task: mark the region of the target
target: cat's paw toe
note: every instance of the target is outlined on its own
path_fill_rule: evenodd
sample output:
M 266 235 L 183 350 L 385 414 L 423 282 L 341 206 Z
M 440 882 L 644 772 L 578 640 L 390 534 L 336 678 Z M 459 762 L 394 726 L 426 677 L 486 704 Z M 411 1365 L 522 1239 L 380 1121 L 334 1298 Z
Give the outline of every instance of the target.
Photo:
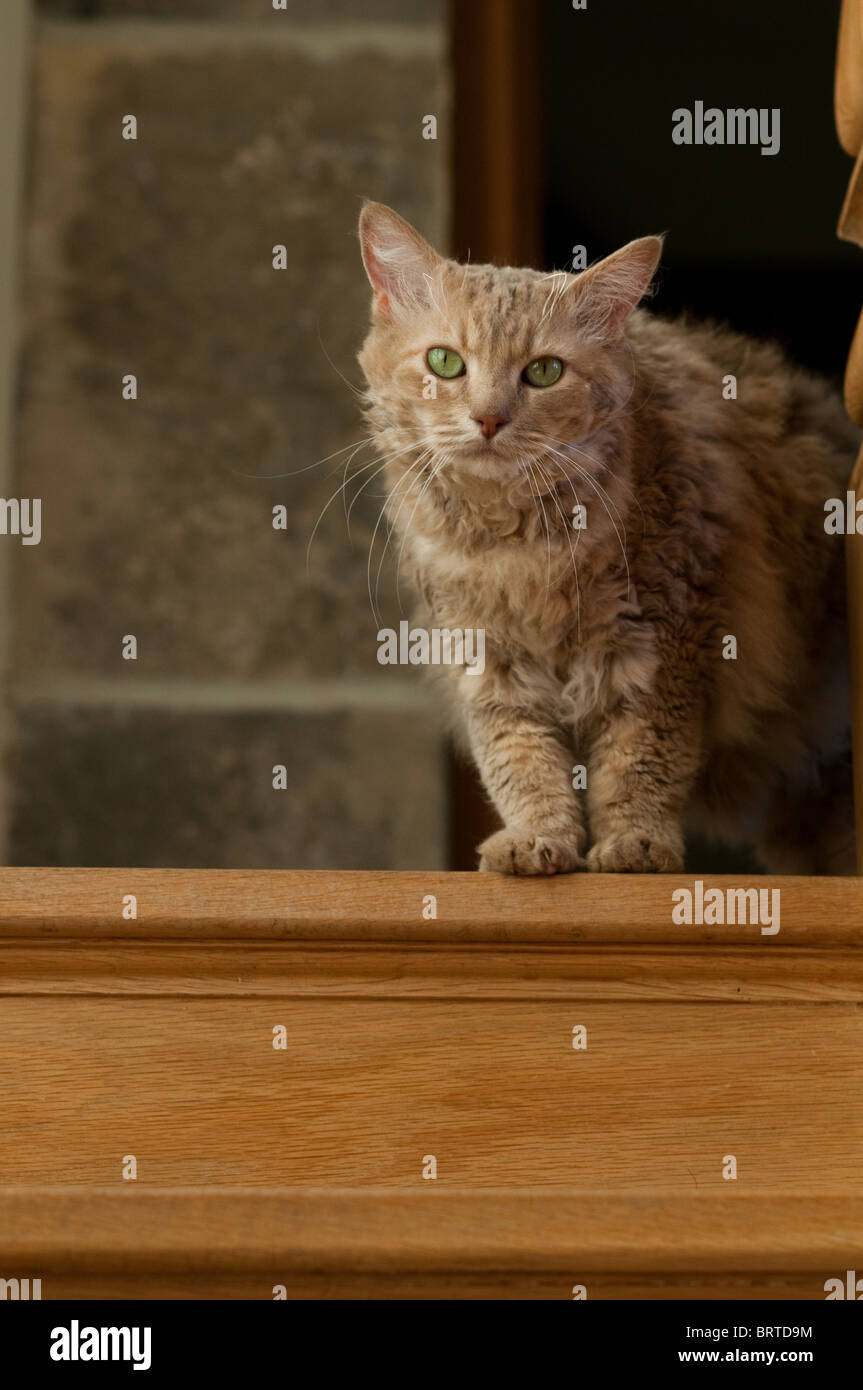
M 620 873 L 680 873 L 684 867 L 681 847 L 672 837 L 638 829 L 605 838 L 593 846 L 587 856 L 587 868 L 593 872 Z
M 579 842 L 513 828 L 506 828 L 495 833 L 479 846 L 479 871 L 484 872 L 496 872 L 515 875 L 548 875 L 571 872 L 585 867 Z

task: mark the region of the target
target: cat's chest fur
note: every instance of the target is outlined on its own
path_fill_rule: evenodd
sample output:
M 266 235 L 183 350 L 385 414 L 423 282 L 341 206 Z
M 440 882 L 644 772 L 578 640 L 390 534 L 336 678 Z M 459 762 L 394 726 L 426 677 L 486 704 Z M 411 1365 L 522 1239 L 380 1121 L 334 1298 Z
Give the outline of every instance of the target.
M 429 539 L 418 534 L 411 549 L 419 583 L 435 622 L 454 627 L 484 629 L 488 663 L 515 666 L 526 663 L 543 669 L 560 687 L 560 715 L 579 724 L 603 708 L 614 706 L 622 695 L 649 694 L 658 659 L 656 634 L 639 606 L 637 594 L 622 565 L 592 564 L 589 555 L 579 560 L 575 538 L 506 538 L 473 553 L 438 536 Z

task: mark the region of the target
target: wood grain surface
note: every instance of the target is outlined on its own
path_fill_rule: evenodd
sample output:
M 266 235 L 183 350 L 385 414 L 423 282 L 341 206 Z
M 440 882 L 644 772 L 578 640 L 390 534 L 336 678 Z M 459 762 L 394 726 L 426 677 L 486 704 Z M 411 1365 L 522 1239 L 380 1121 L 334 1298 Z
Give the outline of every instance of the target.
M 706 879 L 707 886 L 780 889 L 781 931 L 765 938 L 757 925 L 709 928 L 671 923 L 671 892 L 693 879 L 576 876 L 538 883 L 475 875 L 8 869 L 0 874 L 0 1277 L 43 1277 L 43 1297 L 270 1297 L 277 1283 L 292 1297 L 570 1298 L 572 1284 L 588 1282 L 590 1297 L 823 1297 L 823 1281 L 863 1264 L 863 1213 L 859 1177 L 863 1155 L 863 886 L 858 879 Z M 120 915 L 128 892 L 139 899 L 135 921 Z M 429 893 L 437 899 L 436 919 L 421 916 Z M 129 1155 L 138 1162 L 135 1181 L 122 1178 Z M 586 1048 L 573 1048 L 573 1029 L 585 1029 Z M 737 1161 L 737 1179 L 722 1177 L 730 1155 Z M 432 1154 L 438 1176 L 422 1176 Z
M 0 938 L 156 940 L 281 940 L 417 942 L 553 942 L 727 944 L 763 941 L 758 925 L 686 926 L 672 922 L 672 893 L 681 888 L 693 889 L 696 875 L 567 875 L 541 879 L 444 872 L 311 872 L 307 871 L 17 868 L 0 870 Z M 785 943 L 859 945 L 863 916 L 863 881 L 856 878 L 698 875 L 705 888 L 782 890 L 781 933 L 772 940 Z M 137 896 L 137 920 L 123 919 L 123 899 L 130 894 Z M 423 917 L 425 899 L 436 898 L 436 919 Z
M 104 1188 L 81 1195 L 57 1190 L 0 1192 L 0 1224 L 5 1262 L 18 1269 L 39 1270 L 45 1297 L 273 1298 L 278 1290 L 293 1298 L 368 1297 L 413 1298 L 571 1298 L 577 1286 L 590 1298 L 823 1298 L 825 1280 L 841 1276 L 857 1262 L 863 1215 L 860 1198 L 780 1198 L 728 1193 L 692 1196 L 573 1191 L 561 1195 L 541 1190 L 475 1192 L 427 1187 L 421 1198 L 390 1190 L 361 1195 L 353 1191 L 313 1189 L 251 1193 L 229 1189 L 126 1193 Z

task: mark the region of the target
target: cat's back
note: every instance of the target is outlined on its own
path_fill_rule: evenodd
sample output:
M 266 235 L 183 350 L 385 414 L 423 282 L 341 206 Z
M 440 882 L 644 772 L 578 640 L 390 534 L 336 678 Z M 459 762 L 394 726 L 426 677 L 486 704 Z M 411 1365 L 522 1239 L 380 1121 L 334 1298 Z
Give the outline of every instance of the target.
M 686 316 L 671 320 L 643 309 L 632 314 L 627 334 L 636 369 L 633 387 L 633 409 L 642 410 L 674 433 L 680 431 L 685 438 L 716 441 L 721 446 L 742 449 L 750 458 L 781 454 L 784 469 L 795 470 L 796 447 L 803 449 L 810 466 L 816 452 L 829 480 L 845 481 L 861 441 L 861 431 L 848 419 L 838 388 L 826 378 L 794 364 L 777 342 L 756 339 L 714 321 L 696 321 Z

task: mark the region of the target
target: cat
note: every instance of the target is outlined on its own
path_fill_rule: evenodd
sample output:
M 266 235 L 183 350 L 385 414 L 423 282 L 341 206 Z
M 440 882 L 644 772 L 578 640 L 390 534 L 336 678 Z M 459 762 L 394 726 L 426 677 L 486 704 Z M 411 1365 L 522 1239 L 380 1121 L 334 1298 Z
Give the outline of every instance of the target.
M 504 826 L 478 846 L 480 870 L 529 875 L 569 872 L 680 872 L 684 866 L 684 831 L 752 846 L 768 873 L 854 873 L 843 540 L 824 531 L 825 501 L 843 495 L 861 437 L 827 382 L 788 363 L 779 348 L 715 325 L 666 320 L 642 307 L 662 255 L 661 237 L 637 239 L 578 274 L 459 263 L 446 259 L 392 209 L 367 202 L 360 216 L 360 250 L 373 293 L 371 326 L 358 358 L 366 380 L 365 410 L 389 488 L 387 515 L 426 613 L 440 629 L 483 629 L 485 669 L 441 668 L 454 714 Z M 577 792 L 579 764 L 586 770 L 586 793 Z

